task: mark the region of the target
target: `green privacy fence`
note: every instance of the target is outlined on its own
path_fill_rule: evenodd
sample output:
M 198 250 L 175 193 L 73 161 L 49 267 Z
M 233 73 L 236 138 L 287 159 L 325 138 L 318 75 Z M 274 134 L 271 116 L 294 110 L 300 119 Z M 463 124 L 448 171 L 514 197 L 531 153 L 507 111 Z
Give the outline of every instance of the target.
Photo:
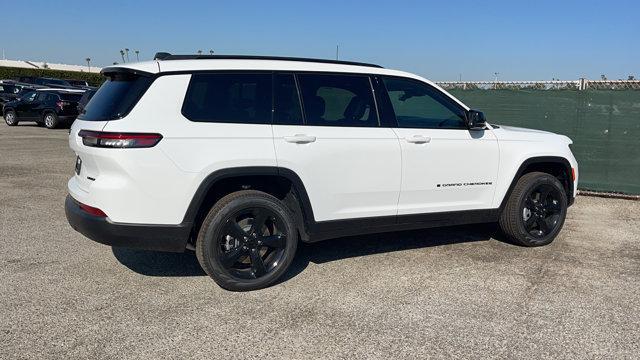
M 459 86 L 448 87 L 451 93 L 469 106 L 485 112 L 489 123 L 527 127 L 555 132 L 569 136 L 574 142 L 572 149 L 579 163 L 580 169 L 579 188 L 598 191 L 640 194 L 640 90 L 632 87 L 612 87 L 608 90 L 600 86 L 574 86 L 573 82 L 566 86 L 549 87 L 544 85 L 518 86 L 507 86 L 485 89 L 475 86 L 465 86 L 466 90 Z

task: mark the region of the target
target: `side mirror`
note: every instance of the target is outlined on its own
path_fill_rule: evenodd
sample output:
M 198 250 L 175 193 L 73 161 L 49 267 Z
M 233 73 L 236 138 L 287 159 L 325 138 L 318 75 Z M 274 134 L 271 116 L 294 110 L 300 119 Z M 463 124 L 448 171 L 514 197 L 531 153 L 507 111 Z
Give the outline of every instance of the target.
M 471 130 L 481 130 L 485 129 L 486 125 L 486 119 L 484 113 L 476 110 L 469 110 L 466 115 L 466 123 L 467 127 Z

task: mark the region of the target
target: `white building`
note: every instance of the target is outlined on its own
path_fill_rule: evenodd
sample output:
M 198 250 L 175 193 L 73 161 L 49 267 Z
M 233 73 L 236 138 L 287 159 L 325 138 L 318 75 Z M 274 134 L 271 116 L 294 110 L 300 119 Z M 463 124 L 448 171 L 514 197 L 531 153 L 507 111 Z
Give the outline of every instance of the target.
M 90 68 L 86 65 L 73 65 L 52 63 L 33 61 L 14 60 L 0 59 L 0 67 L 14 67 L 19 68 L 42 69 L 47 69 L 60 70 L 71 71 L 86 72 L 99 73 L 102 68 L 91 66 Z

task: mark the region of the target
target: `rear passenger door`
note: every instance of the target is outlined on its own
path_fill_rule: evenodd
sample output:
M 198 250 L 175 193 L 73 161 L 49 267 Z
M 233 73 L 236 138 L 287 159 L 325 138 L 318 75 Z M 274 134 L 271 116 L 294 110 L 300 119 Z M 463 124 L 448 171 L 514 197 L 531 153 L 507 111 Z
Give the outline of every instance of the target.
M 395 221 L 400 185 L 400 146 L 393 129 L 380 127 L 376 104 L 369 76 L 360 74 L 280 73 L 274 76 L 274 119 L 273 124 L 274 142 L 278 166 L 294 171 L 302 180 L 310 200 L 315 220 L 320 221 L 385 216 L 391 216 L 389 221 Z

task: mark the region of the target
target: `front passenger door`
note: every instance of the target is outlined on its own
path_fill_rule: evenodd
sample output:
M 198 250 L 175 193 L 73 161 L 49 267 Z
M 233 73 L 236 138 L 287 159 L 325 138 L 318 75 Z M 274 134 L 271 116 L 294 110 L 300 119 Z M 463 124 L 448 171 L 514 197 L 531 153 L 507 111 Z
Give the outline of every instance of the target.
M 33 107 L 37 97 L 38 93 L 34 91 L 28 93 L 21 97 L 21 99 L 17 105 L 15 110 L 18 117 L 22 119 L 28 119 L 33 118 Z
M 389 76 L 382 77 L 397 124 L 396 132 L 399 138 L 402 149 L 402 184 L 398 207 L 398 215 L 429 213 L 481 209 L 491 208 L 498 171 L 499 153 L 497 140 L 492 130 L 468 130 L 465 121 L 465 109 L 445 93 L 426 83 L 413 79 Z

